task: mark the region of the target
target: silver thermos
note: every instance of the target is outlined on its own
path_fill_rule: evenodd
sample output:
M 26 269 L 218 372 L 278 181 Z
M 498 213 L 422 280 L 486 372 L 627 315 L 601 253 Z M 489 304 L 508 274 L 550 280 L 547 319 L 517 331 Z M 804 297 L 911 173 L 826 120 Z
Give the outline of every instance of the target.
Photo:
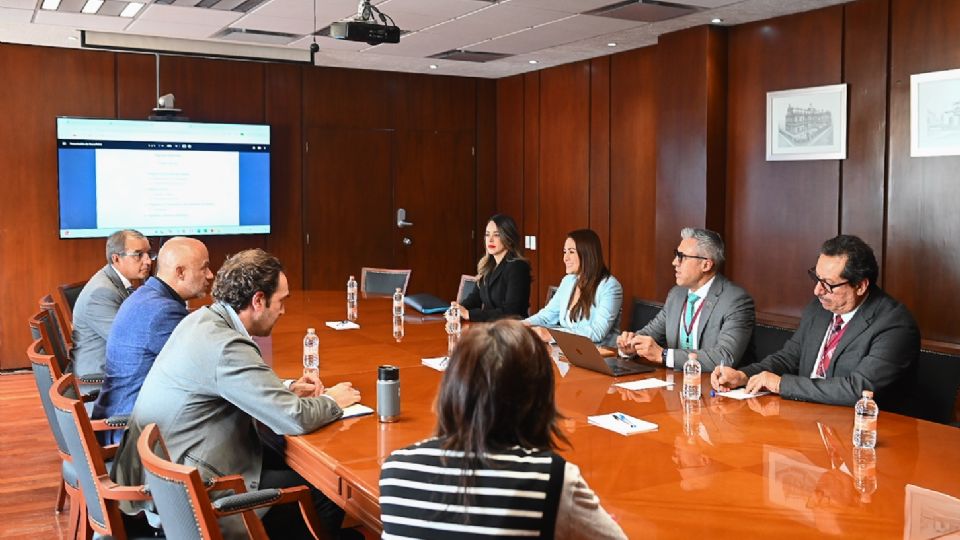
M 400 411 L 400 395 L 399 368 L 391 365 L 383 365 L 378 367 L 377 396 L 377 412 L 380 422 L 393 422 L 398 419 Z

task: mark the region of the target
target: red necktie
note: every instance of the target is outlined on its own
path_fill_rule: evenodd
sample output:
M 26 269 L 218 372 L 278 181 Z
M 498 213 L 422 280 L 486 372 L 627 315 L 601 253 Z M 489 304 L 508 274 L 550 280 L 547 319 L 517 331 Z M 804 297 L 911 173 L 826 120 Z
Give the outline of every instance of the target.
M 834 351 L 845 330 L 842 319 L 840 315 L 836 315 L 829 333 L 820 358 L 816 373 L 818 377 L 825 377 Z

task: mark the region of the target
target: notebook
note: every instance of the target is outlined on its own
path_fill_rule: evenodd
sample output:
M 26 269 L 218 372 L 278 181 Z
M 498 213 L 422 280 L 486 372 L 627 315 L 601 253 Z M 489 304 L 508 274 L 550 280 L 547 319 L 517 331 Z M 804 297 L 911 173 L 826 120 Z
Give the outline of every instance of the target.
M 593 342 L 586 337 L 557 330 L 551 328 L 550 333 L 569 362 L 579 367 L 616 377 L 635 374 L 653 372 L 656 368 L 652 366 L 614 357 L 610 358 L 603 357 Z

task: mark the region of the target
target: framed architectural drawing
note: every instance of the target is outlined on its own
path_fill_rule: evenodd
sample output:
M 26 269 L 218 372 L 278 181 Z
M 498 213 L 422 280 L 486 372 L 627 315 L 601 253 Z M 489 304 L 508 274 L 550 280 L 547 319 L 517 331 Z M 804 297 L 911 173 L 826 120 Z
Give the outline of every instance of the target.
M 943 71 L 911 75 L 911 157 L 960 155 L 960 69 Z
M 811 160 L 846 159 L 846 128 L 847 84 L 824 86 L 771 92 L 767 93 L 766 157 L 768 161 L 785 160 Z

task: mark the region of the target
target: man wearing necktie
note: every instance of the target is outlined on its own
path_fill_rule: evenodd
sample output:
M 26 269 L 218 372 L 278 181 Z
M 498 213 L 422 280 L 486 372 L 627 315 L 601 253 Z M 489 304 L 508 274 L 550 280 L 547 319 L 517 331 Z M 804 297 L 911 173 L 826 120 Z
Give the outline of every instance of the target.
M 804 311 L 798 329 L 780 351 L 740 370 L 729 369 L 715 370 L 712 375 L 712 387 L 722 391 L 746 385 L 746 391 L 751 393 L 763 390 L 781 394 L 785 398 L 831 404 L 852 405 L 859 399 L 863 390 L 872 390 L 880 403 L 894 401 L 899 392 L 898 385 L 904 384 L 914 366 L 920 346 L 920 335 L 913 317 L 908 310 L 876 285 L 879 269 L 872 248 L 859 238 L 851 235 L 840 235 L 823 243 L 816 266 L 807 271 L 814 284 L 814 298 Z
M 106 265 L 91 277 L 78 295 L 73 311 L 73 371 L 79 378 L 102 378 L 105 366 L 107 339 L 114 320 L 122 302 L 130 295 L 135 280 L 138 284 L 148 277 L 153 260 L 148 239 L 137 230 L 122 230 L 113 233 L 106 241 Z
M 704 370 L 711 370 L 720 365 L 736 366 L 745 358 L 753 359 L 751 340 L 755 318 L 754 303 L 749 294 L 719 273 L 717 268 L 724 262 L 724 243 L 717 233 L 704 229 L 684 228 L 681 232 L 682 241 L 674 252 L 673 263 L 677 285 L 669 292 L 663 308 L 654 319 L 637 332 L 623 332 L 616 341 L 621 351 L 636 354 L 648 361 L 660 363 L 669 368 L 681 370 L 689 352 L 696 352 Z

